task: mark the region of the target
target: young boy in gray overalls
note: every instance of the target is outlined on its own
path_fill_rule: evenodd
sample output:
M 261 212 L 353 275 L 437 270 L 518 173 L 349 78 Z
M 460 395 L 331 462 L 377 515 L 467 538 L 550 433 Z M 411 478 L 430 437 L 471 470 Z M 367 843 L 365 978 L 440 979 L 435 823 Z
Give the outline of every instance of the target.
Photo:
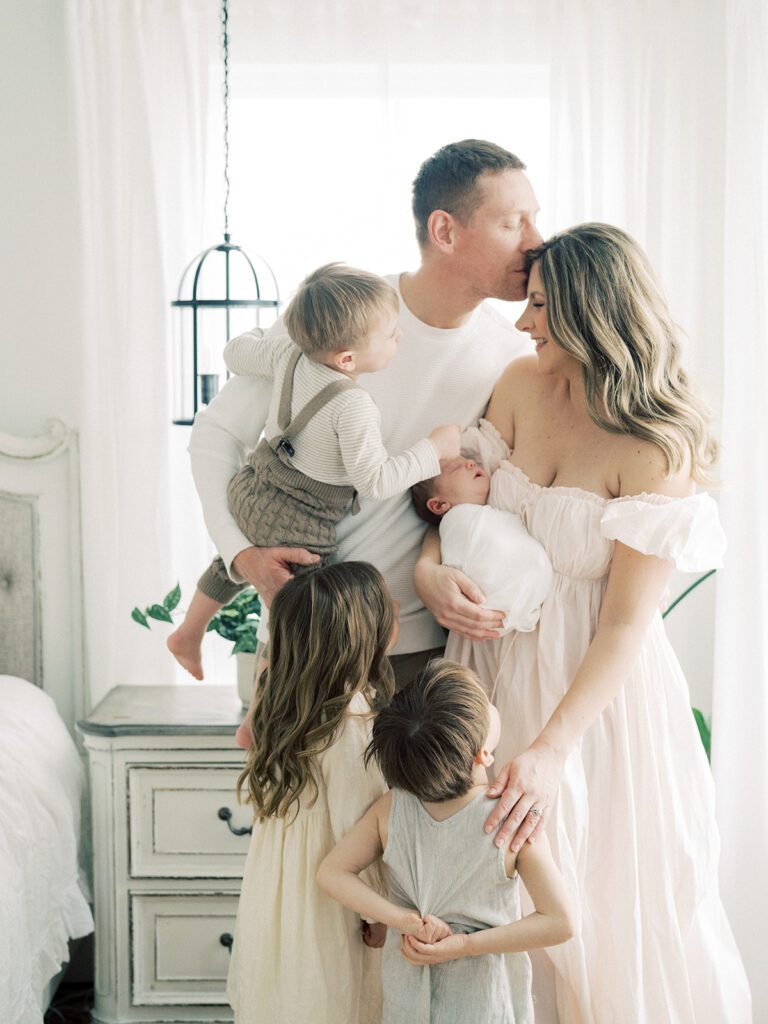
M 440 427 L 401 454 L 389 456 L 381 441 L 379 412 L 371 396 L 355 383 L 359 375 L 384 369 L 395 356 L 399 339 L 397 295 L 387 282 L 373 274 L 335 263 L 321 267 L 304 280 L 285 312 L 284 321 L 291 337 L 270 338 L 257 328 L 231 341 L 224 352 L 228 368 L 236 373 L 261 376 L 274 382 L 263 439 L 231 481 L 228 490 L 229 509 L 244 535 L 255 546 L 305 548 L 322 559 L 313 566 L 295 566 L 296 573 L 309 571 L 330 560 L 336 551 L 336 525 L 345 514 L 356 511 L 358 497 L 379 500 L 402 493 L 415 483 L 440 473 L 440 461 L 459 455 L 460 433 L 458 425 Z M 220 557 L 203 574 L 182 623 L 167 642 L 174 656 L 195 678 L 202 679 L 201 642 L 212 616 L 246 586 L 231 579 Z

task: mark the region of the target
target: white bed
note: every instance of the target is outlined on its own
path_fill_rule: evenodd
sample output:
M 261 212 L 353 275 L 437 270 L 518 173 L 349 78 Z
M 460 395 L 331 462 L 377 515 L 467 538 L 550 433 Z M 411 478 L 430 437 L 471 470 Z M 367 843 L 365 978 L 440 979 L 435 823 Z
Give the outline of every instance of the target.
M 4 1024 L 41 1024 L 54 982 L 68 957 L 68 941 L 94 930 L 82 864 L 86 855 L 81 828 L 85 776 L 82 760 L 73 738 L 74 722 L 84 709 L 77 456 L 75 435 L 58 421 L 50 421 L 43 434 L 28 439 L 0 433 L 0 1021 Z

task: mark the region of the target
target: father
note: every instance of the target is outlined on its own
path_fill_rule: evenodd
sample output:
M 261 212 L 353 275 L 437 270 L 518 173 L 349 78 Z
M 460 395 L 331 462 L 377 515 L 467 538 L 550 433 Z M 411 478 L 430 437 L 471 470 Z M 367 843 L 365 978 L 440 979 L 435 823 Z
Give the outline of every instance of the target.
M 413 184 L 413 210 L 422 263 L 416 271 L 387 278 L 399 295 L 401 339 L 398 355 L 387 369 L 360 380 L 380 408 L 383 443 L 395 455 L 428 434 L 439 423 L 456 422 L 468 427 L 484 412 L 497 379 L 507 364 L 527 349 L 513 325 L 484 302 L 487 297 L 516 301 L 526 298 L 525 252 L 542 243 L 535 222 L 538 206 L 521 159 L 487 141 L 467 140 L 443 147 L 422 165 Z M 438 566 L 419 582 L 420 599 L 414 587 L 413 572 L 424 536 L 424 524 L 412 510 L 408 492 L 394 499 L 363 503 L 360 513 L 341 522 L 337 528 L 340 557 L 370 561 L 382 572 L 399 606 L 400 635 L 391 660 L 400 686 L 445 646 L 443 626 L 474 640 L 495 636 L 502 617 L 478 606 L 484 597 L 469 579 L 453 568 Z M 268 604 L 290 574 L 287 562 L 311 564 L 317 557 L 303 550 L 252 547 L 228 514 L 226 485 L 243 464 L 245 452 L 255 446 L 264 425 L 271 387 L 255 378 L 234 377 L 196 420 L 189 443 L 193 473 L 209 532 L 232 577 L 252 584 Z M 286 333 L 281 319 L 269 331 Z

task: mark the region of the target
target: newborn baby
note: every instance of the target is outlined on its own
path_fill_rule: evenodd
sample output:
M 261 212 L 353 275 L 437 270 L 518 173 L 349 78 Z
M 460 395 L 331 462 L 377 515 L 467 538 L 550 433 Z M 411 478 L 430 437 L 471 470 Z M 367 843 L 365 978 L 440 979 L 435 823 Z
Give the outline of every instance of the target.
M 527 632 L 533 630 L 538 622 L 541 605 L 549 590 L 554 574 L 545 549 L 528 532 L 517 514 L 487 505 L 490 486 L 490 475 L 473 459 L 460 457 L 444 462 L 440 475 L 413 486 L 411 492 L 415 511 L 425 521 L 440 528 L 442 563 L 460 569 L 482 590 L 486 598 L 483 607 L 503 612 L 505 616 L 501 636 L 514 630 Z

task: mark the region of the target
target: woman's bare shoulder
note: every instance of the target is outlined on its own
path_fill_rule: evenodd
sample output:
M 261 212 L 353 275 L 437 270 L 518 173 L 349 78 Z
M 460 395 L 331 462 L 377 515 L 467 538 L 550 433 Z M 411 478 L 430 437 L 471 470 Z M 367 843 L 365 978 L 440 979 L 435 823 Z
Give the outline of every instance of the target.
M 538 394 L 542 386 L 542 375 L 538 372 L 536 356 L 525 356 L 515 360 L 508 365 L 497 381 L 485 416 L 500 432 L 508 444 L 512 447 L 515 417 L 532 397 Z
M 630 496 L 644 493 L 665 495 L 671 497 L 686 497 L 695 492 L 695 485 L 691 475 L 690 459 L 687 457 L 682 467 L 670 473 L 666 455 L 658 445 L 653 442 L 627 436 L 619 448 L 619 496 Z
M 527 355 L 518 358 L 509 363 L 498 379 L 494 389 L 494 394 L 505 389 L 516 389 L 523 383 L 530 383 L 532 378 L 541 379 L 538 369 L 538 362 L 535 355 Z

